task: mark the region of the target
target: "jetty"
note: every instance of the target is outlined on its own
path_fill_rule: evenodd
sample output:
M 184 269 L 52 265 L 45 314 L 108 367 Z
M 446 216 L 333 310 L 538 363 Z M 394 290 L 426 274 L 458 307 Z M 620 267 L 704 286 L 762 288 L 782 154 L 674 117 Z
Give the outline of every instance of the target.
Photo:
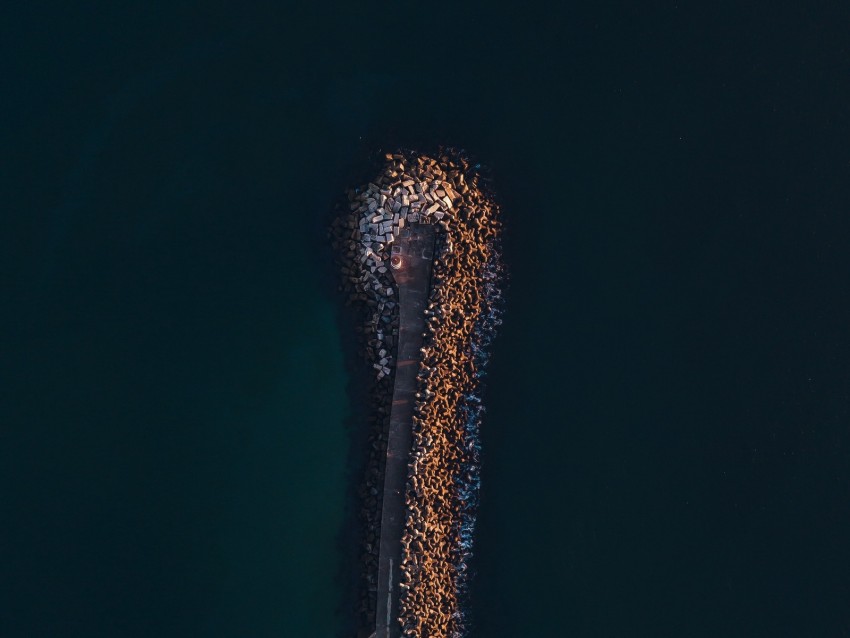
M 435 243 L 435 227 L 427 224 L 414 224 L 405 229 L 392 248 L 391 267 L 398 291 L 399 307 L 399 324 L 395 375 L 387 441 L 378 565 L 376 627 L 375 638 L 398 638 L 402 635 L 399 620 L 399 598 L 402 580 L 402 539 L 406 515 L 405 492 L 408 476 L 408 466 L 412 445 L 412 432 L 418 373 L 426 318 L 425 311 L 429 293 Z
M 359 638 L 444 637 L 466 635 L 463 601 L 467 591 L 479 477 L 480 380 L 487 360 L 486 350 L 500 322 L 500 291 L 499 208 L 481 185 L 477 171 L 461 153 L 447 148 L 436 158 L 409 151 L 386 154 L 383 168 L 370 183 L 347 190 L 347 210 L 336 217 L 330 233 L 340 261 L 341 290 L 360 313 L 363 355 L 374 376 L 370 393 L 374 411 L 369 420 L 368 462 L 358 494 L 363 499 L 359 514 L 364 527 Z

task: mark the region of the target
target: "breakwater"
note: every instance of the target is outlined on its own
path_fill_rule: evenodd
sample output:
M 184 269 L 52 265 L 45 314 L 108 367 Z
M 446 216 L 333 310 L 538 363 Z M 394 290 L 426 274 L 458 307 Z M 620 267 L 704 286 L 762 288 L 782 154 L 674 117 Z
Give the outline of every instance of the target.
M 500 320 L 500 264 L 498 208 L 484 188 L 477 170 L 459 153 L 449 150 L 434 158 L 410 152 L 389 154 L 376 180 L 348 192 L 348 210 L 335 219 L 331 234 L 341 262 L 342 284 L 347 300 L 361 309 L 362 352 L 374 373 L 372 433 L 369 462 L 360 495 L 364 498 L 360 521 L 364 524 L 362 622 L 379 636 L 463 636 L 466 626 L 464 599 L 468 586 L 478 484 L 480 444 L 478 430 L 483 410 L 480 392 L 488 348 Z M 410 352 L 412 326 L 416 332 L 418 351 Z M 407 353 L 399 357 L 399 342 Z

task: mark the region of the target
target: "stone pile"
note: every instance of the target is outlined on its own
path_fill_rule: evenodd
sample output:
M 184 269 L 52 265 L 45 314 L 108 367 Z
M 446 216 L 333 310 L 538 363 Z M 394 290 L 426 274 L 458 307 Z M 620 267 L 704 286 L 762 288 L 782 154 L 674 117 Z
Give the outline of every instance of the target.
M 363 580 L 360 590 L 359 613 L 363 626 L 373 625 L 375 616 L 381 516 L 383 497 L 383 480 L 386 455 L 392 385 L 386 382 L 377 382 L 372 389 L 370 400 L 373 410 L 369 422 L 368 455 L 363 476 L 358 489 L 358 496 L 361 503 L 358 514 L 362 530 L 363 543 L 360 554 L 361 573 Z
M 360 495 L 366 500 L 361 514 L 367 528 L 364 557 L 367 585 L 362 607 L 365 621 L 373 624 L 384 461 L 398 326 L 398 302 L 390 262 L 393 243 L 414 224 L 438 225 L 438 250 L 434 262 L 425 343 L 422 349 L 406 500 L 407 508 L 402 569 L 400 620 L 405 636 L 460 637 L 464 630 L 463 596 L 466 586 L 478 483 L 478 425 L 482 409 L 478 393 L 488 344 L 499 321 L 499 233 L 498 208 L 480 187 L 478 175 L 460 155 L 449 150 L 437 159 L 411 153 L 388 154 L 382 175 L 365 187 L 348 191 L 348 214 L 340 217 L 333 227 L 334 242 L 342 260 L 343 287 L 349 301 L 364 308 L 362 331 L 364 355 L 375 371 L 375 419 L 367 476 Z
M 463 201 L 441 238 L 443 247 L 434 265 L 430 298 L 427 310 L 427 332 L 420 363 L 419 396 L 414 422 L 414 438 L 406 499 L 408 510 L 403 543 L 405 549 L 402 566 L 405 592 L 401 604 L 401 618 L 405 636 L 462 636 L 464 631 L 463 597 L 466 589 L 478 484 L 478 426 L 482 409 L 478 393 L 486 357 L 486 348 L 499 321 L 500 295 L 498 283 L 501 272 L 498 247 L 500 227 L 497 206 L 480 190 L 477 178 L 470 180 Z

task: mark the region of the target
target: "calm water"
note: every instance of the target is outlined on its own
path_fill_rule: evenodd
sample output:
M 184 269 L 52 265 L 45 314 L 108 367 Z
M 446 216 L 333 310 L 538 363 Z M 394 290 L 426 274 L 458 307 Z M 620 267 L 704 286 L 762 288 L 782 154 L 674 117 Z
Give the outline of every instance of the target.
M 383 11 L 325 5 L 300 14 L 214 7 L 198 15 L 185 3 L 158 9 L 120 4 L 86 12 L 59 5 L 8 11 L 3 23 L 3 251 L 4 331 L 0 515 L 0 636 L 335 636 L 347 619 L 336 611 L 347 587 L 345 541 L 350 403 L 342 348 L 351 335 L 338 327 L 323 228 L 337 191 L 359 178 L 369 151 L 397 144 L 426 147 L 442 142 L 468 147 L 490 164 L 507 213 L 506 258 L 511 270 L 508 309 L 490 368 L 474 609 L 477 636 L 838 636 L 850 633 L 848 523 L 850 352 L 848 303 L 848 58 L 841 40 L 844 9 L 819 15 L 783 10 L 688 14 L 672 5 L 655 13 L 513 10 L 492 5 L 444 11 L 403 3 Z

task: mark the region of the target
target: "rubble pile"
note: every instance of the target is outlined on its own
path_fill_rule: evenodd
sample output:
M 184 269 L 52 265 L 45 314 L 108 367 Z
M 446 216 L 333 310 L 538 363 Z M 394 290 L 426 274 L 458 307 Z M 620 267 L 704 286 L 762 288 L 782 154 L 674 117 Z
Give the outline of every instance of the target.
M 501 273 L 498 246 L 500 228 L 497 207 L 479 188 L 477 176 L 463 182 L 464 172 L 444 174 L 454 189 L 464 188 L 464 199 L 445 228 L 439 259 L 435 260 L 429 304 L 426 338 L 420 363 L 419 401 L 414 419 L 414 438 L 406 500 L 408 508 L 404 544 L 401 614 L 405 636 L 462 636 L 464 631 L 464 605 L 478 485 L 479 444 L 478 429 L 482 407 L 478 392 L 487 357 L 486 349 L 500 321 L 500 291 L 498 285 Z
M 391 268 L 392 244 L 414 224 L 436 224 L 438 232 L 424 343 L 420 365 L 406 497 L 407 508 L 403 547 L 400 619 L 404 636 L 462 636 L 464 631 L 463 598 L 467 584 L 478 483 L 478 426 L 483 408 L 478 394 L 489 343 L 500 321 L 500 261 L 498 208 L 482 187 L 479 176 L 463 156 L 448 149 L 436 159 L 410 152 L 386 155 L 387 163 L 378 179 L 348 193 L 349 211 L 337 219 L 333 228 L 334 244 L 341 258 L 342 286 L 349 302 L 357 304 L 364 310 L 362 328 L 364 354 L 375 373 L 375 417 L 367 475 L 361 494 L 366 500 L 361 516 L 367 528 L 364 557 L 367 585 L 362 607 L 365 622 L 374 622 L 383 459 L 392 393 L 395 349 L 398 332 L 398 301 Z

